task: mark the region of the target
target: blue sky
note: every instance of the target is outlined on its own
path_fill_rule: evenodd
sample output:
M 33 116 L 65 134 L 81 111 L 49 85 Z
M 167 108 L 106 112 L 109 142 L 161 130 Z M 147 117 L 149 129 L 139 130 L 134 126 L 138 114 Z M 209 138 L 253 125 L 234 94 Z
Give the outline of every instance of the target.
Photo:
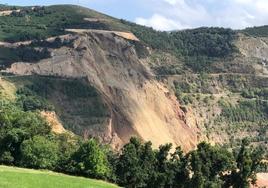
M 214 26 L 227 27 L 237 29 L 253 26 L 268 25 L 268 0 L 42 0 L 14 0 L 0 1 L 3 4 L 7 3 L 13 5 L 38 5 L 61 4 L 77 4 L 88 7 L 118 18 L 122 18 L 144 25 L 150 26 L 160 30 L 169 30 L 191 28 L 203 26 Z

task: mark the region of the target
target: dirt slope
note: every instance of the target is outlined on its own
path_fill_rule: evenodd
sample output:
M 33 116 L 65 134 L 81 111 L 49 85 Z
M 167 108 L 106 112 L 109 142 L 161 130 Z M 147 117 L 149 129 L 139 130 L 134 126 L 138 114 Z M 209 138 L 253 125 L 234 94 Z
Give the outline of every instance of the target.
M 3 99 L 7 99 L 14 100 L 15 98 L 15 93 L 16 89 L 15 85 L 11 84 L 12 83 L 5 81 L 7 80 L 2 79 L 0 75 L 0 98 Z
M 242 34 L 241 33 L 236 43 L 236 45 L 241 53 L 246 57 L 252 57 L 264 59 L 268 59 L 268 39 L 265 37 L 259 37 L 257 38 L 245 36 Z
M 97 89 L 109 107 L 111 115 L 111 120 L 106 127 L 106 132 L 104 140 L 108 140 L 112 143 L 114 147 L 118 147 L 127 142 L 130 137 L 135 135 L 140 137 L 144 140 L 151 140 L 154 146 L 170 142 L 176 145 L 182 145 L 183 149 L 187 151 L 193 148 L 197 142 L 195 128 L 191 128 L 186 125 L 184 114 L 174 95 L 161 83 L 155 80 L 152 74 L 148 68 L 146 60 L 140 60 L 137 55 L 132 45 L 122 37 L 115 36 L 111 33 L 81 33 L 74 44 L 74 48 L 63 47 L 53 51 L 53 57 L 35 64 L 19 63 L 13 64 L 8 71 L 15 74 L 24 75 L 38 74 L 39 75 L 55 75 L 63 77 L 86 77 L 89 83 Z
M 139 41 L 139 40 L 133 33 L 129 32 L 112 31 L 103 30 L 87 29 L 66 29 L 67 32 L 80 33 L 95 33 L 104 34 L 109 33 L 114 34 L 118 36 L 126 39 L 129 40 L 135 41 Z
M 48 123 L 51 127 L 52 131 L 53 132 L 57 134 L 60 134 L 68 132 L 66 131 L 61 123 L 58 118 L 55 112 L 45 111 L 41 111 L 41 116 L 45 118 Z
M 20 10 L 8 10 L 4 11 L 0 11 L 0 16 L 10 16 L 8 15 L 12 14 L 13 11 L 18 12 L 20 12 Z
M 257 176 L 257 185 L 255 186 L 251 186 L 252 188 L 261 187 L 259 188 L 264 188 L 268 187 L 268 173 L 258 173 Z

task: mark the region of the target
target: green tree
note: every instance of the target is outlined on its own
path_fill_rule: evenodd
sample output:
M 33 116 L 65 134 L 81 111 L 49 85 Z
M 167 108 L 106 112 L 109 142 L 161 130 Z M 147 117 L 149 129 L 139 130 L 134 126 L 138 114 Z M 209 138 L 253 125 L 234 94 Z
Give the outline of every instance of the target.
M 192 187 L 202 188 L 213 187 L 222 187 L 223 183 L 223 182 L 220 178 L 224 172 L 228 171 L 232 166 L 232 160 L 233 162 L 232 154 L 227 151 L 227 150 L 216 147 L 218 146 L 213 147 L 209 144 L 205 143 L 200 143 L 197 148 L 197 150 L 190 152 L 188 157 L 189 159 L 191 171 L 192 171 L 193 175 L 190 181 L 191 188 Z
M 26 140 L 22 143 L 21 148 L 22 157 L 21 161 L 21 165 L 26 167 L 46 169 L 54 169 L 58 161 L 58 145 L 51 141 L 45 137 L 41 136 L 34 136 L 32 139 Z
M 242 140 L 242 145 L 240 149 L 236 158 L 236 167 L 232 170 L 231 174 L 227 176 L 225 184 L 226 187 L 234 186 L 232 187 L 237 188 L 246 188 L 250 186 L 250 184 L 256 184 L 256 177 L 257 169 L 261 164 L 261 160 L 262 162 L 264 152 L 262 148 L 255 148 L 255 149 L 249 146 L 249 142 L 246 138 Z
M 51 129 L 48 125 L 43 118 L 41 118 L 39 114 L 32 112 L 24 112 L 14 104 L 9 102 L 6 103 L 2 102 L 0 108 L 0 158 L 0 162 L 5 163 L 8 155 L 9 155 L 8 159 L 8 163 L 12 163 L 19 164 L 16 162 L 20 161 L 21 156 L 20 147 L 23 141 L 31 138 L 36 135 L 49 135 L 51 130 Z
M 143 145 L 140 140 L 136 138 L 131 138 L 129 143 L 125 145 L 122 149 L 122 153 L 121 154 L 118 158 L 116 166 L 116 174 L 118 178 L 118 183 L 123 186 L 128 187 L 146 187 L 148 183 L 152 180 L 152 174 L 154 173 L 155 155 L 153 150 L 152 149 L 152 144 L 151 142 L 147 142 Z
M 74 167 L 70 160 L 73 154 L 78 150 L 79 144 L 79 139 L 73 135 L 71 135 L 68 133 L 62 133 L 64 134 L 56 135 L 55 134 L 55 139 L 57 142 L 59 146 L 59 158 L 58 163 L 56 169 L 57 171 L 70 173 L 74 172 Z
M 183 188 L 188 186 L 190 174 L 188 167 L 188 163 L 187 156 L 184 155 L 182 150 L 181 147 L 177 147 L 174 152 L 174 153 L 171 154 L 169 169 L 173 171 L 174 180 L 173 181 L 172 187 L 178 187 Z
M 103 179 L 109 177 L 111 170 L 107 157 L 106 149 L 99 144 L 95 139 L 90 139 L 81 145 L 77 151 L 76 151 L 72 157 L 72 161 L 74 164 L 76 173 L 79 174 L 89 177 L 97 178 L 101 178 Z
M 152 182 L 153 184 L 154 182 L 154 187 L 156 186 L 163 187 L 168 186 L 172 186 L 174 178 L 174 174 L 172 170 L 173 169 L 170 169 L 169 153 L 172 147 L 172 144 L 166 144 L 160 146 L 156 153 L 156 160 L 157 158 L 156 165 L 156 170 L 154 178 Z

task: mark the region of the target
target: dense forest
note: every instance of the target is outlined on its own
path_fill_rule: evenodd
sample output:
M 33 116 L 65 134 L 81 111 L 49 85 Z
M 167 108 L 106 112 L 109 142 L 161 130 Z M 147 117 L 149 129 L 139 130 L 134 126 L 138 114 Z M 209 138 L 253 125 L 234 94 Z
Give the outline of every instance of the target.
M 220 28 L 201 28 L 190 30 L 167 32 L 157 31 L 152 28 L 150 28 L 132 23 L 122 20 L 122 23 L 129 24 L 133 33 L 144 42 L 152 48 L 155 49 L 169 52 L 184 56 L 197 56 L 216 57 L 220 58 L 225 57 L 233 53 L 235 49 L 234 45 L 232 43 L 236 36 L 236 32 L 230 29 Z
M 218 59 L 231 58 L 237 50 L 233 43 L 233 42 L 237 37 L 237 33 L 231 29 L 219 28 L 200 28 L 189 30 L 175 31 L 171 32 L 157 31 L 152 28 L 147 27 L 138 25 L 124 20 L 121 20 L 122 23 L 130 26 L 130 30 L 140 39 L 146 44 L 144 45 L 149 45 L 152 49 L 166 52 L 170 53 L 174 55 L 178 58 L 183 60 L 189 68 L 196 72 L 210 71 L 211 65 L 214 62 Z M 164 72 L 171 72 L 171 70 L 164 70 Z M 163 73 L 163 69 L 160 73 Z

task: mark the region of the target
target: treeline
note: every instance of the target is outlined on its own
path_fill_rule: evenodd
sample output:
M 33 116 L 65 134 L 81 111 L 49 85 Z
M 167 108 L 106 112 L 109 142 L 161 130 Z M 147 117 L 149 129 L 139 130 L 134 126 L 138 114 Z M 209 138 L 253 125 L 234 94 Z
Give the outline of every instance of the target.
M 197 29 L 172 32 L 170 33 L 171 37 L 177 50 L 182 54 L 186 56 L 199 56 L 216 57 L 220 58 L 225 57 L 232 54 L 235 49 L 234 45 L 232 43 L 236 36 L 235 32 L 230 29 L 220 28 L 199 28 Z
M 230 152 L 226 149 L 204 143 L 199 144 L 196 150 L 184 154 L 179 146 L 173 152 L 171 144 L 162 145 L 157 149 L 153 149 L 151 142 L 142 143 L 138 138 L 132 138 L 120 151 L 115 153 L 107 146 L 101 144 L 93 138 L 87 140 L 83 140 L 79 137 L 67 133 L 54 135 L 45 120 L 41 118 L 38 111 L 26 111 L 18 105 L 7 101 L 1 100 L 0 105 L 0 164 L 13 165 L 30 168 L 41 169 L 47 169 L 74 175 L 82 176 L 100 179 L 108 180 L 125 187 L 198 187 L 248 187 L 250 183 L 256 183 L 256 173 L 261 164 L 263 152 L 260 148 L 251 148 L 246 140 L 243 141 L 241 148 Z
M 208 71 L 211 64 L 215 58 L 224 58 L 232 56 L 233 53 L 237 51 L 237 50 L 233 43 L 237 36 L 236 32 L 230 29 L 220 28 L 201 28 L 189 30 L 167 32 L 157 31 L 152 28 L 147 27 L 138 25 L 124 20 L 121 20 L 122 23 L 130 26 L 130 30 L 142 41 L 153 49 L 171 53 L 176 56 L 185 58 L 186 65 L 193 69 L 195 71 L 201 72 L 202 71 Z
M 51 11 L 45 7 L 43 6 L 36 6 L 34 7 L 24 7 L 19 10 L 21 11 L 16 11 L 16 9 L 13 9 L 12 14 L 11 12 L 11 16 L 18 17 L 25 17 L 27 15 L 43 17 L 44 16 L 47 14 L 51 14 L 53 12 Z
M 262 26 L 247 28 L 246 29 L 239 31 L 247 35 L 255 37 L 267 37 L 268 35 L 268 27 L 266 24 L 265 26 Z
M 236 48 L 233 44 L 233 41 L 236 37 L 236 32 L 230 29 L 220 28 L 200 28 L 196 29 L 179 31 L 167 32 L 163 32 L 154 30 L 154 29 L 132 23 L 122 20 L 122 23 L 130 25 L 132 32 L 139 38 L 152 48 L 174 53 L 179 55 L 186 56 L 201 56 L 222 58 L 231 55 Z

